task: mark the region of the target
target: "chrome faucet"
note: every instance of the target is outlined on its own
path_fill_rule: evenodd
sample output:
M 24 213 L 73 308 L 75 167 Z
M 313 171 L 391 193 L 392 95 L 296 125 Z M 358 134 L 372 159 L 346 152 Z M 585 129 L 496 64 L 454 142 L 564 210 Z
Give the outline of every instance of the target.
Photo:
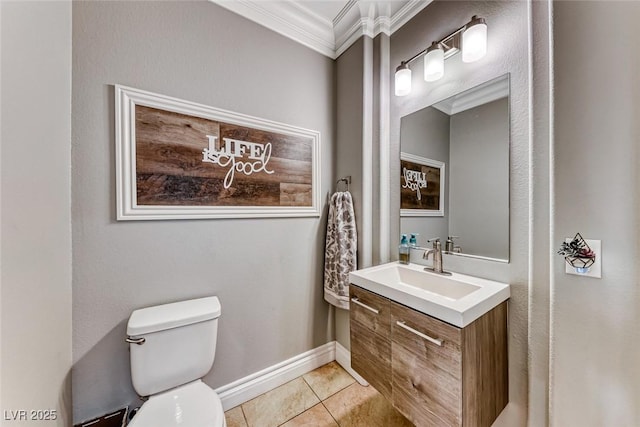
M 428 240 L 428 242 L 433 242 L 433 248 L 425 250 L 423 255 L 423 259 L 428 260 L 429 255 L 433 254 L 433 267 L 425 267 L 425 270 L 444 275 L 451 275 L 451 273 L 443 270 L 442 261 L 442 250 L 441 243 L 439 238 L 433 238 Z

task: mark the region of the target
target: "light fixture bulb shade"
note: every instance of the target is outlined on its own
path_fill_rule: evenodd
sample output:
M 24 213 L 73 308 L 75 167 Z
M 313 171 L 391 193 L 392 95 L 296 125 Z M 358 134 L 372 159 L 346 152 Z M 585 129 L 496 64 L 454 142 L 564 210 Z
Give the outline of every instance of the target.
M 436 81 L 443 77 L 444 73 L 444 50 L 438 46 L 429 49 L 424 57 L 424 80 L 428 82 Z
M 397 68 L 395 75 L 395 96 L 404 96 L 410 93 L 411 89 L 411 70 L 406 65 L 402 65 Z
M 462 34 L 462 61 L 466 63 L 474 62 L 484 57 L 487 51 L 487 26 L 483 18 L 474 18 Z

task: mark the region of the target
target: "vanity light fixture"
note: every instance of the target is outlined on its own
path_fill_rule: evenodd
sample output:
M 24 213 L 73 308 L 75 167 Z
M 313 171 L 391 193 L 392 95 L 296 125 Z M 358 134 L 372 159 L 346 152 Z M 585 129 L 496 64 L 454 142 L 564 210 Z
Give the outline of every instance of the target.
M 468 23 L 438 41 L 434 41 L 428 48 L 418 53 L 409 59 L 403 62 L 396 68 L 395 79 L 395 96 L 405 96 L 411 92 L 411 72 L 409 64 L 424 55 L 424 79 L 428 82 L 436 81 L 444 76 L 444 60 L 462 51 L 462 61 L 466 63 L 474 62 L 484 57 L 487 51 L 487 27 L 485 19 L 474 15 Z
M 487 51 L 487 26 L 485 20 L 476 16 L 474 16 L 470 22 L 465 26 L 465 29 L 462 34 L 462 61 L 466 63 L 474 62 L 484 57 Z
M 439 80 L 444 74 L 444 50 L 441 44 L 434 42 L 426 51 L 424 58 L 424 77 L 425 81 L 430 82 Z
M 404 96 L 410 93 L 411 89 L 411 71 L 408 66 L 408 63 L 403 62 L 396 68 L 395 79 L 395 96 Z

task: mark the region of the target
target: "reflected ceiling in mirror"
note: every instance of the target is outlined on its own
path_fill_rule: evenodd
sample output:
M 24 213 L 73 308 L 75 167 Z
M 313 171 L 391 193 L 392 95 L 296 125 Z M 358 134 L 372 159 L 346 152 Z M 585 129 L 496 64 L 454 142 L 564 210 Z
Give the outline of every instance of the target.
M 440 238 L 443 250 L 456 255 L 477 257 L 504 262 L 509 261 L 509 146 L 510 142 L 509 97 L 509 74 L 482 84 L 401 118 L 401 202 L 400 231 L 405 234 L 418 233 L 418 246 L 426 246 L 426 239 Z M 432 164 L 442 164 L 441 174 L 435 175 Z M 436 214 L 435 206 L 443 206 Z

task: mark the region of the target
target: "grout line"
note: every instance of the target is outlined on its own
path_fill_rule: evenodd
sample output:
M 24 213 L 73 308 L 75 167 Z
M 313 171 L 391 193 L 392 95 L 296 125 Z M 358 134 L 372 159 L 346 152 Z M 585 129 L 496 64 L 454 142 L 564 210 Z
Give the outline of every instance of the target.
M 304 375 L 300 375 L 300 376 L 290 381 L 294 381 L 299 378 L 303 379 L 304 384 L 306 384 L 312 392 L 315 395 L 319 402 L 330 415 L 337 425 L 339 426 L 341 425 L 324 403 L 327 400 L 336 394 L 357 383 L 357 381 L 349 373 L 345 371 L 354 381 L 341 388 L 324 399 L 325 400 L 321 399 L 314 389 L 304 377 Z M 309 411 L 313 407 L 317 406 L 317 403 L 310 408 L 307 409 L 298 414 L 297 414 L 281 423 L 277 426 L 282 426 L 293 419 Z M 243 407 L 244 403 L 239 406 L 242 412 L 247 427 L 250 427 L 245 413 Z M 253 399 L 254 400 L 263 395 L 283 386 L 284 384 L 280 386 L 268 391 Z
M 249 424 L 246 416 L 244 412 L 244 408 L 243 410 L 242 405 L 239 405 L 240 407 L 241 412 L 243 416 L 244 422 L 245 420 L 245 425 L 248 427 L 249 427 Z
M 343 370 L 353 381 L 345 386 L 334 392 L 328 396 L 323 400 L 315 391 L 311 385 L 304 377 L 304 375 L 301 376 L 303 380 L 304 380 L 321 402 L 328 399 L 336 394 L 352 385 L 353 383 L 357 383 L 357 380 L 352 376 L 338 364 L 338 365 L 342 371 Z M 327 365 L 322 365 L 325 366 Z
M 357 383 L 358 382 L 354 380 L 354 381 L 350 383 L 345 386 L 334 392 L 328 396 L 323 400 L 321 398 L 321 402 L 328 400 L 328 399 L 342 391 L 351 386 L 355 383 Z
M 278 427 L 280 427 L 297 417 L 302 415 L 307 412 L 314 407 L 318 405 L 316 404 L 311 407 L 297 414 L 278 425 Z
M 319 399 L 320 403 L 327 412 L 339 427 L 340 427 L 340 425 L 338 421 L 329 410 L 324 403 L 324 402 L 332 396 L 345 389 L 346 387 L 343 388 L 332 394 L 323 400 L 324 399 L 321 399 L 313 388 L 307 381 L 304 377 L 305 376 L 301 376 L 304 382 L 307 384 L 314 394 Z
M 317 406 L 318 402 L 312 406 L 312 407 L 308 408 L 297 414 L 286 420 L 277 426 L 279 426 L 279 427 L 285 424 L 295 418 L 303 414 L 308 411 L 312 408 L 316 406 Z M 318 399 L 319 403 L 322 403 L 321 399 L 319 398 L 313 389 L 304 378 L 303 375 L 302 375 L 291 381 L 293 381 L 299 378 L 302 379 L 304 384 L 307 385 L 312 392 L 316 397 Z
M 340 427 L 340 423 L 338 421 L 331 412 L 326 406 L 324 403 L 324 401 L 321 401 L 321 403 L 325 409 L 330 415 L 337 425 Z
M 304 377 L 305 376 L 301 376 L 301 377 L 305 383 L 311 390 L 318 399 L 321 404 L 322 400 L 320 397 L 313 388 Z

